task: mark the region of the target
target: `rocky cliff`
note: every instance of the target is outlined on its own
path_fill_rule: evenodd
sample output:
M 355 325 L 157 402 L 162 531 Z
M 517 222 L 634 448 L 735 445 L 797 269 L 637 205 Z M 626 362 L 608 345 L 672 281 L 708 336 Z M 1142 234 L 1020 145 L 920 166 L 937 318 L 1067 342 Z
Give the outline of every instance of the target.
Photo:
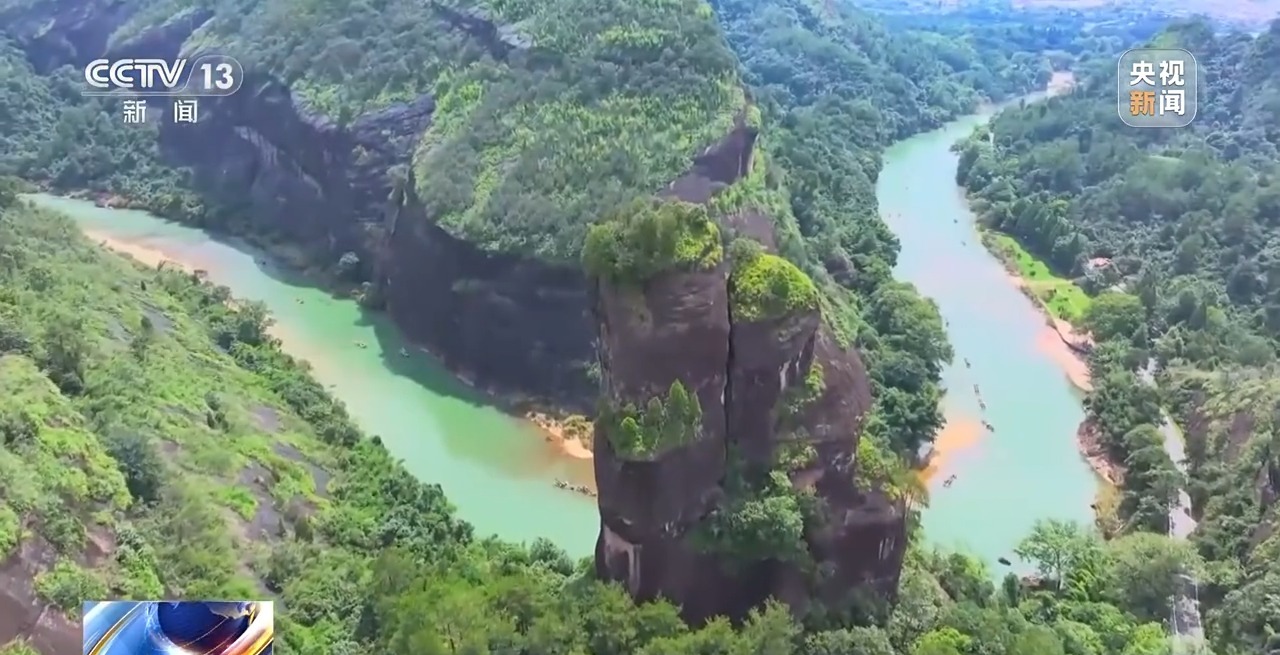
M 233 218 L 231 229 L 282 241 L 305 251 L 311 264 L 332 268 L 345 253 L 354 253 L 360 262 L 353 276 L 370 284 L 370 298 L 382 303 L 411 339 L 426 346 L 473 382 L 497 390 L 544 398 L 578 409 L 590 408 L 594 387 L 588 376 L 592 339 L 583 277 L 577 267 L 550 264 L 516 255 L 487 252 L 451 236 L 428 219 L 415 193 L 410 164 L 414 149 L 431 123 L 436 101 L 429 94 L 359 116 L 345 126 L 307 110 L 285 82 L 250 68 L 240 92 L 230 97 L 202 99 L 198 125 L 160 123 L 160 149 L 169 163 L 190 169 L 194 186 Z M 39 71 L 85 63 L 97 57 L 172 57 L 189 52 L 188 40 L 212 17 L 208 11 L 188 11 L 117 43 L 112 36 L 138 12 L 138 4 L 124 0 L 61 0 L 0 11 L 7 32 L 16 36 Z M 464 14 L 440 4 L 430 4 L 431 18 L 470 37 L 500 59 L 522 46 L 481 16 Z
M 816 288 L 800 270 L 774 253 L 768 218 L 745 207 L 714 221 L 703 203 L 750 171 L 755 131 L 741 123 L 730 136 L 700 157 L 693 170 L 656 199 L 632 205 L 592 229 L 583 258 L 592 277 L 592 309 L 597 326 L 602 398 L 595 438 L 595 466 L 601 522 L 596 551 L 597 574 L 621 582 L 639 599 L 666 597 L 681 605 L 686 619 L 697 623 L 717 614 L 739 619 L 770 596 L 780 598 L 802 614 L 815 600 L 829 609 L 845 608 L 862 589 L 884 599 L 893 595 L 906 547 L 905 506 L 854 473 L 863 420 L 872 403 L 868 378 L 858 353 L 839 348 L 822 324 Z

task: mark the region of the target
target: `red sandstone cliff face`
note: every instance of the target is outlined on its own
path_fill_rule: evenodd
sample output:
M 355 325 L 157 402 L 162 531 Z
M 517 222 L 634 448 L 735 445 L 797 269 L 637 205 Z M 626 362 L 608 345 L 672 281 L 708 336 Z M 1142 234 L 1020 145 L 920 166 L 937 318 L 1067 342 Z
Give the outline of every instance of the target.
M 332 268 L 347 251 L 359 255 L 358 278 L 376 287 L 393 319 L 412 340 L 427 347 L 456 371 L 483 386 L 506 395 L 535 397 L 586 412 L 595 391 L 587 370 L 592 357 L 592 327 L 587 314 L 587 288 L 581 272 L 572 266 L 553 266 L 531 259 L 486 253 L 435 228 L 412 193 L 413 181 L 404 179 L 414 147 L 431 124 L 436 104 L 430 94 L 363 115 L 343 126 L 309 112 L 283 80 L 251 68 L 240 91 L 232 96 L 202 100 L 198 125 L 161 123 L 159 148 L 168 162 L 190 169 L 194 189 L 237 218 L 236 224 L 219 226 L 242 235 L 268 236 L 299 247 L 317 268 Z M 110 43 L 111 34 L 133 17 L 142 4 L 109 0 L 56 0 L 0 9 L 0 16 L 38 70 L 46 72 L 63 65 L 82 65 L 98 57 L 172 58 L 213 14 L 205 10 L 188 11 L 121 43 Z M 424 20 L 440 20 L 501 59 L 526 46 L 481 15 L 459 12 L 441 3 L 427 2 Z
M 726 463 L 725 395 L 729 356 L 729 321 L 725 268 L 721 266 L 709 272 L 665 275 L 650 282 L 643 291 L 600 287 L 596 304 L 600 335 L 599 355 L 604 399 L 619 406 L 629 403 L 643 407 L 650 398 L 664 394 L 676 379 L 697 396 L 705 418 L 694 441 L 680 448 L 659 453 L 647 460 L 628 459 L 618 455 L 601 427 L 597 426 L 594 461 L 602 527 L 596 549 L 598 571 L 605 576 L 623 582 L 635 597 L 651 599 L 660 595 L 681 600 L 691 615 L 713 614 L 718 609 L 711 595 L 730 581 L 717 575 L 713 560 L 698 553 L 684 537 L 719 502 Z
M 893 597 L 906 548 L 905 507 L 855 479 L 854 464 L 863 420 L 872 403 L 868 375 L 857 353 L 841 349 L 822 325 L 817 309 L 750 321 L 733 308 L 729 261 L 708 271 L 663 273 L 638 287 L 622 287 L 595 279 L 592 292 L 604 402 L 640 406 L 666 392 L 676 380 L 697 395 L 703 413 L 696 439 L 642 458 L 616 452 L 604 423 L 598 420 L 594 444 L 601 525 L 596 550 L 596 569 L 601 577 L 618 581 L 640 600 L 664 597 L 680 605 L 687 621 L 699 622 L 720 614 L 737 620 L 773 595 L 803 614 L 814 598 L 831 608 L 842 607 L 857 590 L 869 590 L 881 598 Z M 804 548 L 812 559 L 812 568 L 774 558 L 732 563 L 700 546 L 697 533 L 727 501 L 731 462 L 737 456 L 748 466 L 771 468 L 784 450 L 798 443 L 809 444 L 816 456 L 789 473 L 793 486 L 814 491 L 819 514 L 804 527 Z M 706 152 L 693 171 L 671 185 L 663 195 L 687 202 L 702 202 L 749 171 L 755 131 L 741 123 L 722 143 Z M 773 246 L 767 218 L 750 211 L 730 219 L 734 231 Z M 815 370 L 822 380 L 820 391 L 805 393 Z

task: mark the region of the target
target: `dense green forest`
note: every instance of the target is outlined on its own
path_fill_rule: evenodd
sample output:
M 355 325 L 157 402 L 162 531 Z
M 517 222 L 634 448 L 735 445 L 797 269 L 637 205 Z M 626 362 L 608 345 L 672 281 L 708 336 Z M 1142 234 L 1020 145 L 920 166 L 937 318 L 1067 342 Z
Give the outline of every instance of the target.
M 288 609 L 278 616 L 281 652 L 314 655 L 361 652 L 575 654 L 961 655 L 1159 655 L 1168 651 L 1161 621 L 1175 570 L 1200 564 L 1190 547 L 1147 533 L 1105 542 L 1083 527 L 1046 521 L 1030 534 L 1018 552 L 1040 566 L 1045 581 L 1028 587 L 1010 575 L 998 589 L 976 559 L 912 548 L 897 610 L 859 625 L 797 625 L 780 605 L 767 607 L 738 630 L 720 621 L 694 631 L 680 623 L 675 608 L 662 602 L 635 607 L 620 588 L 596 583 L 588 568 L 546 543 L 518 546 L 480 537 L 456 517 L 438 487 L 413 480 L 375 440 L 363 437 L 303 366 L 280 352 L 262 306 L 230 299 L 227 291 L 180 270 L 133 265 L 90 244 L 67 217 L 35 210 L 16 198 L 13 183 L 0 185 L 0 427 L 0 552 L 7 557 L 33 539 L 54 563 L 36 577 L 36 589 L 49 604 L 73 614 L 83 598 L 113 595 L 141 598 L 167 594 L 213 597 L 270 594 Z M 104 556 L 83 559 L 86 548 L 111 544 Z M 20 641 L 0 652 L 30 653 Z
M 575 261 L 587 226 L 607 208 L 659 188 L 686 169 L 694 153 L 723 134 L 745 104 L 734 54 L 744 61 L 754 90 L 787 110 L 824 103 L 794 118 L 801 139 L 820 129 L 861 152 L 860 173 L 850 170 L 848 196 L 871 217 L 876 212 L 869 196 L 883 143 L 930 128 L 971 109 L 983 96 L 997 99 L 1032 88 L 1050 73 L 1039 50 L 1069 46 L 1057 41 L 1006 40 L 1004 35 L 891 35 L 870 16 L 840 4 L 787 0 L 715 2 L 715 12 L 699 0 L 563 0 L 552 3 L 489 1 L 470 9 L 448 1 L 425 6 L 408 0 L 345 3 L 250 0 L 148 2 L 111 39 L 119 44 L 195 5 L 213 11 L 213 19 L 187 40 L 186 49 L 214 47 L 239 57 L 250 70 L 271 72 L 290 85 L 301 105 L 344 124 L 367 112 L 429 92 L 438 99 L 435 117 L 413 160 L 417 189 L 431 219 L 484 247 L 530 253 L 550 260 Z M 68 66 L 35 80 L 10 50 L 0 48 L 12 112 L 28 125 L 0 155 L 0 171 L 49 182 L 62 189 L 90 188 L 115 193 L 167 216 L 217 225 L 230 220 L 182 191 L 184 176 L 159 166 L 153 140 L 116 121 L 102 102 L 78 97 L 79 73 Z M 797 213 L 803 226 L 835 221 L 844 197 L 816 198 Z M 446 19 L 453 10 L 473 14 L 507 27 L 497 36 L 461 31 Z M 829 186 L 850 162 L 801 184 Z M 0 16 L 23 9 L 25 2 L 0 3 Z M 833 243 L 823 243 L 819 256 L 839 257 Z M 786 168 L 819 168 L 805 158 Z M 831 235 L 825 241 L 856 239 L 855 235 Z
M 1000 100 L 1043 87 L 1057 67 L 1115 52 L 1153 32 L 1147 24 L 1087 30 L 1088 17 L 1014 25 L 1007 14 L 998 22 L 950 23 L 945 30 L 888 30 L 876 17 L 842 4 L 792 0 L 761 3 L 744 0 L 718 0 L 713 4 L 730 44 L 741 60 L 744 77 L 766 118 L 762 149 L 772 170 L 785 179 L 786 199 L 769 205 L 784 238 L 784 250 L 824 289 L 824 319 L 860 348 L 874 378 L 876 405 L 868 432 L 879 446 L 901 453 L 913 453 L 932 439 L 943 419 L 938 411 L 940 366 L 952 357 L 938 311 L 910 288 L 891 279 L 899 244 L 879 216 L 874 187 L 881 168 L 880 153 L 895 140 L 935 128 L 972 110 L 979 102 Z
M 499 59 L 483 43 L 438 21 L 372 20 L 370 11 L 402 16 L 421 9 L 408 3 L 307 3 L 290 15 L 269 2 L 211 4 L 216 17 L 192 39 L 235 51 L 251 69 L 271 70 L 294 88 L 301 103 L 342 121 L 426 91 L 438 95 L 437 113 L 414 158 L 419 195 L 432 218 L 481 245 L 576 261 L 586 227 L 609 208 L 656 189 L 682 171 L 698 148 L 723 134 L 744 104 L 742 77 L 765 118 L 757 174 L 717 200 L 721 212 L 747 204 L 764 205 L 773 217 L 787 256 L 820 283 L 826 319 L 845 342 L 860 345 L 876 378 L 878 407 L 872 430 L 892 449 L 912 454 L 932 438 L 942 418 L 937 409 L 939 365 L 951 357 L 936 310 L 890 277 L 898 244 L 878 215 L 873 191 L 882 149 L 894 140 L 939 126 L 987 99 L 1000 99 L 1044 85 L 1053 66 L 1039 51 L 1071 42 L 1054 31 L 1047 43 L 1028 38 L 1006 44 L 977 27 L 941 38 L 921 31 L 892 35 L 870 15 L 846 6 L 797 0 L 722 0 L 711 10 L 696 2 L 621 3 L 602 0 L 551 4 L 534 12 L 520 3 L 495 3 L 487 15 L 518 25 L 515 54 Z M 25 117 L 0 143 L 0 172 L 48 183 L 58 190 L 89 189 L 117 194 L 164 216 L 215 227 L 232 226 L 237 218 L 186 190 L 186 172 L 161 165 L 153 127 L 122 125 L 103 101 L 78 95 L 78 75 L 68 67 L 44 77 L 35 75 L 16 48 L 0 46 L 0 64 L 8 74 L 0 116 Z M 177 0 L 149 5 L 113 37 L 118 41 L 188 5 Z
M 779 606 L 768 607 L 739 629 L 722 622 L 691 630 L 665 602 L 634 606 L 621 589 L 595 582 L 588 569 L 544 542 L 520 547 L 473 534 L 436 487 L 416 481 L 351 424 L 343 411 L 270 337 L 264 309 L 179 271 L 131 267 L 84 242 L 66 218 L 32 210 L 0 190 L 0 384 L 20 392 L 0 394 L 4 445 L 0 452 L 0 551 L 36 538 L 59 557 L 35 582 L 44 599 L 70 613 L 90 595 L 271 595 L 283 601 L 280 652 L 325 655 L 363 652 L 590 655 L 1165 655 L 1170 645 L 1163 628 L 1176 571 L 1219 571 L 1225 558 L 1139 529 L 1106 542 L 1086 527 L 1045 521 L 1017 550 L 1041 569 L 1039 581 L 992 584 L 993 574 L 968 556 L 928 551 L 915 539 L 894 612 L 839 622 L 817 611 L 798 624 Z M 893 34 L 866 14 L 817 0 L 719 0 L 710 8 L 694 0 L 488 2 L 485 13 L 514 28 L 499 47 L 422 18 L 422 4 L 405 2 L 259 2 L 214 1 L 215 21 L 190 42 L 233 48 L 248 66 L 271 71 L 293 86 L 302 102 L 340 122 L 427 91 L 437 95 L 440 109 L 414 160 L 419 194 L 434 220 L 480 245 L 575 261 L 587 228 L 605 209 L 651 192 L 683 170 L 696 150 L 724 133 L 749 96 L 761 109 L 763 128 L 755 173 L 718 197 L 709 210 L 722 214 L 750 204 L 770 211 L 785 255 L 816 281 L 825 319 L 845 343 L 858 346 L 870 364 L 877 400 L 867 443 L 912 454 L 940 425 L 938 372 L 951 355 L 936 308 L 890 276 L 898 244 L 876 213 L 874 187 L 884 146 L 969 111 L 982 99 L 1000 99 L 1043 85 L 1054 65 L 1119 46 L 1117 39 L 1037 42 L 1035 32 L 1002 32 L 958 26 Z M 168 217 L 217 226 L 226 219 L 185 189 L 185 173 L 162 166 L 150 129 L 121 125 L 105 104 L 80 97 L 70 69 L 37 77 L 16 48 L 0 47 L 0 171 L 70 190 L 86 188 L 125 195 Z M 1263 614 L 1223 610 L 1219 655 L 1249 652 Z M 120 41 L 192 4 L 175 0 L 153 3 L 114 38 Z M 1247 608 L 1274 587 L 1244 588 L 1219 576 L 1223 608 Z M 117 543 L 109 559 L 87 562 L 79 554 L 104 534 Z
M 1280 610 L 1273 600 L 1280 586 L 1277 498 L 1280 487 L 1280 443 L 1276 436 L 1276 351 L 1280 325 L 1280 122 L 1280 22 L 1255 38 L 1244 34 L 1215 34 L 1206 23 L 1194 22 L 1172 27 L 1153 42 L 1191 50 L 1200 62 L 1203 84 L 1199 115 L 1188 129 L 1131 130 L 1116 117 L 1114 68 L 1091 71 L 1074 94 L 1004 113 L 962 147 L 959 181 L 970 191 L 986 225 L 1015 237 L 1021 245 L 1096 297 L 1081 319 L 1098 343 L 1090 359 L 1096 386 L 1087 404 L 1113 457 L 1128 468 L 1122 514 L 1135 528 L 1162 531 L 1181 478 L 1159 446 L 1160 406 L 1167 405 L 1186 431 L 1190 472 L 1188 486 L 1200 525 L 1192 539 L 1208 564 L 1201 590 L 1211 635 L 1223 653 L 1233 641 L 1245 652 L 1265 652 L 1280 647 Z M 1148 356 L 1158 368 L 1154 386 L 1143 382 Z

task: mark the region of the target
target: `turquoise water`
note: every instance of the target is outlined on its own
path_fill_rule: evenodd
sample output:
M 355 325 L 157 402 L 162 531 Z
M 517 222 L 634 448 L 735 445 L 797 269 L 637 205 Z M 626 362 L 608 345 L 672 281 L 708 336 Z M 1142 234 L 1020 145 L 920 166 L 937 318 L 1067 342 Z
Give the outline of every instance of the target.
M 957 159 L 950 146 L 986 118 L 971 117 L 896 145 L 887 152 L 877 191 L 882 213 L 903 244 L 896 274 L 938 302 L 956 352 L 956 362 L 945 371 L 945 412 L 958 425 L 988 419 L 997 431 L 966 447 L 947 452 L 940 472 L 931 481 L 931 505 L 923 515 L 926 532 L 932 542 L 971 551 L 999 570 L 995 559 L 1008 555 L 1038 517 L 1053 517 L 1089 521 L 1097 480 L 1075 450 L 1074 433 L 1083 416 L 1079 395 L 1056 362 L 1039 348 L 1045 321 L 979 243 L 971 215 L 954 181 Z M 369 434 L 377 434 L 418 478 L 439 483 L 463 516 L 482 532 L 520 541 L 545 536 L 576 556 L 591 552 L 598 519 L 592 500 L 552 487 L 555 478 L 590 482 L 590 462 L 565 459 L 530 426 L 506 415 L 451 377 L 434 359 L 409 345 L 383 315 L 364 312 L 356 304 L 292 280 L 246 247 L 136 211 L 103 209 L 85 201 L 36 194 L 37 203 L 70 214 L 86 230 L 207 271 L 211 280 L 229 287 L 236 296 L 266 303 L 290 352 L 311 361 L 316 377 L 346 403 L 354 418 Z M 972 388 L 978 383 L 988 408 L 981 412 Z M 953 473 L 957 479 L 949 489 L 941 481 Z M 412 353 L 407 359 L 398 355 L 402 346 Z
M 934 543 L 966 549 L 994 565 L 999 556 L 1014 558 L 1011 551 L 1037 518 L 1051 517 L 1091 523 L 1097 479 L 1077 451 L 1074 434 L 1084 415 L 1080 393 L 1070 382 L 1060 364 L 1042 350 L 1046 320 L 1012 282 L 998 261 L 983 248 L 974 226 L 974 218 L 954 180 L 958 158 L 949 148 L 988 118 L 975 115 L 895 145 L 887 153 L 877 187 L 880 212 L 902 244 L 896 276 L 911 283 L 938 304 L 957 358 L 944 372 L 946 416 L 957 424 L 989 420 L 996 432 L 982 432 L 978 443 L 944 454 L 941 471 L 930 480 L 931 504 L 923 516 L 926 536 Z M 982 412 L 972 386 L 977 383 L 988 408 Z M 957 477 L 949 489 L 941 484 L 952 473 Z
M 440 484 L 463 517 L 479 531 L 522 542 L 545 536 L 576 557 L 592 553 L 598 522 L 593 500 L 552 486 L 556 477 L 589 483 L 592 475 L 590 463 L 560 457 L 533 426 L 504 414 L 455 379 L 431 357 L 405 341 L 384 315 L 366 312 L 351 300 L 337 299 L 275 270 L 247 247 L 214 239 L 204 232 L 165 221 L 139 211 L 103 209 L 85 201 L 36 194 L 36 203 L 71 215 L 87 232 L 164 254 L 168 258 L 207 271 L 210 280 L 229 287 L 236 297 L 264 302 L 271 311 L 287 351 L 310 362 L 317 379 L 346 404 L 355 421 L 368 433 L 380 435 L 386 447 L 420 479 Z M 400 356 L 402 346 L 412 353 L 408 358 Z

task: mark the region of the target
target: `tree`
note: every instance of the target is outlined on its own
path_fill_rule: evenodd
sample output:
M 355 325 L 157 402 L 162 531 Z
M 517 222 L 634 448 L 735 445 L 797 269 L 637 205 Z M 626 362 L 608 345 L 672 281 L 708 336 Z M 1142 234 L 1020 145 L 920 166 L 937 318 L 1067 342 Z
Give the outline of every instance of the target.
M 108 430 L 105 442 L 107 449 L 124 475 L 129 490 L 135 499 L 143 503 L 150 503 L 158 499 L 164 479 L 164 465 L 150 439 L 136 431 L 120 428 Z
M 972 639 L 953 628 L 947 627 L 925 633 L 911 648 L 911 655 L 960 655 L 968 651 Z
M 1015 553 L 1023 559 L 1035 562 L 1040 573 L 1048 579 L 1053 580 L 1056 587 L 1061 590 L 1067 578 L 1075 571 L 1092 563 L 1101 555 L 1101 548 L 1097 537 L 1080 524 L 1054 519 L 1041 519 L 1036 521 L 1030 534 L 1022 540 L 1015 549 Z
M 895 651 L 886 633 L 877 627 L 853 627 L 845 629 L 815 633 L 807 636 L 797 655 L 895 655 Z
M 1097 341 L 1105 341 L 1118 338 L 1129 339 L 1135 332 L 1146 325 L 1146 312 L 1141 298 L 1130 294 L 1117 292 L 1105 292 L 1092 300 L 1082 319 L 1082 326 L 1090 332 Z
M 51 321 L 45 332 L 43 341 L 45 353 L 44 364 L 50 377 L 66 394 L 77 395 L 83 391 L 86 359 L 90 349 L 82 321 L 69 315 Z
M 134 335 L 131 341 L 130 346 L 132 352 L 135 357 L 140 360 L 145 357 L 148 347 L 154 339 L 155 329 L 151 319 L 145 315 L 141 318 L 138 332 Z
M 1014 637 L 1013 642 L 1008 651 L 1008 655 L 1066 655 L 1062 639 L 1051 629 L 1043 626 L 1033 626 Z
M 1148 623 L 1140 626 L 1131 633 L 1130 641 L 1124 648 L 1121 655 L 1172 655 L 1172 641 L 1159 623 Z
M 1186 588 L 1185 576 L 1197 576 L 1203 569 L 1203 561 L 1189 542 L 1175 540 L 1160 534 L 1137 532 L 1110 542 L 1106 548 L 1111 560 L 1109 597 L 1120 606 L 1127 609 L 1143 621 L 1157 622 L 1167 618 L 1172 608 L 1171 602 L 1179 592 Z
M 0 211 L 16 204 L 18 198 L 18 194 L 21 189 L 22 183 L 18 180 L 12 177 L 6 176 L 0 176 Z

